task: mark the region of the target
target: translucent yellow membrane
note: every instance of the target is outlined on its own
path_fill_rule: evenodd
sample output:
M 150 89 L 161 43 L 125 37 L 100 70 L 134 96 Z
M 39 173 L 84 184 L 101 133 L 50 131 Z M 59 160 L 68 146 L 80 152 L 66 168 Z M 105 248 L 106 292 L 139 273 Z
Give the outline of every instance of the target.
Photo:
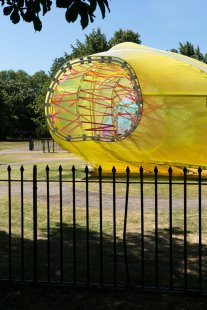
M 107 52 L 72 61 L 64 66 L 57 74 L 50 87 L 46 101 L 46 115 L 51 134 L 56 141 L 64 148 L 87 160 L 96 168 L 101 165 L 104 171 L 110 171 L 114 164 L 118 172 L 123 172 L 128 165 L 135 173 L 141 165 L 149 172 L 153 172 L 154 166 L 158 164 L 160 173 L 166 174 L 169 165 L 174 166 L 174 171 L 178 174 L 182 172 L 182 167 L 186 165 L 193 167 L 201 166 L 207 169 L 207 146 L 206 142 L 207 132 L 207 65 L 187 57 L 168 52 L 160 51 L 132 43 L 121 43 Z
M 131 134 L 137 126 L 141 117 L 142 109 L 142 100 L 136 75 L 128 65 L 122 61 L 111 57 L 92 57 L 72 62 L 59 72 L 57 77 L 51 87 L 52 92 L 49 92 L 46 112 L 51 130 L 58 136 L 63 139 L 69 141 L 87 141 L 91 140 L 106 141 L 117 141 L 122 139 Z

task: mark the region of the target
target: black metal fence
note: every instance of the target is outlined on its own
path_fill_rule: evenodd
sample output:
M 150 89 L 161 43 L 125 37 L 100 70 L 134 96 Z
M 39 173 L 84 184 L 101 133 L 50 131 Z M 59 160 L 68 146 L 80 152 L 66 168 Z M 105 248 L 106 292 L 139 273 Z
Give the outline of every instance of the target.
M 96 175 L 91 174 L 87 166 L 83 171 L 76 171 L 74 166 L 70 169 L 63 170 L 62 165 L 57 172 L 51 171 L 47 165 L 44 175 L 38 175 L 37 165 L 33 167 L 33 176 L 31 180 L 25 177 L 24 167 L 20 167 L 20 174 L 13 177 L 11 166 L 7 168 L 8 177 L 0 180 L 1 203 L 0 212 L 0 280 L 11 281 L 57 283 L 74 285 L 119 286 L 146 288 L 205 292 L 207 288 L 207 186 L 206 178 L 201 174 L 203 169 L 199 168 L 196 175 L 190 177 L 188 170 L 184 168 L 182 177 L 175 177 L 170 167 L 168 177 L 159 176 L 159 170 L 155 167 L 153 176 L 146 175 L 142 166 L 136 175 L 130 175 L 130 169 L 126 168 L 126 175 L 121 177 L 117 175 L 115 167 L 113 167 L 111 176 L 103 176 L 101 166 Z
M 44 153 L 53 153 L 62 150 L 62 148 L 54 141 L 55 140 L 51 138 L 35 139 L 31 138 L 30 140 L 29 138 L 29 150 L 32 151 L 42 151 Z

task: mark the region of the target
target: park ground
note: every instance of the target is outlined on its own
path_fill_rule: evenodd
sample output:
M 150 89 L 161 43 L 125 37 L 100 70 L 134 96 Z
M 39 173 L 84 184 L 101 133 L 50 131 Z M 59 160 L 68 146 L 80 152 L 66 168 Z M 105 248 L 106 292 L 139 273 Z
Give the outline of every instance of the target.
M 207 300 L 207 296 L 201 296 L 198 294 L 192 294 L 161 292 L 119 289 L 105 290 L 90 288 L 76 288 L 44 285 L 0 284 L 0 310 L 36 309 L 40 310 L 59 309 L 85 309 L 89 310 L 114 309 L 120 310 L 137 309 L 172 309 L 183 310 L 206 309 Z M 68 166 L 74 164 L 82 170 L 87 163 L 78 159 L 73 155 L 66 152 L 58 152 L 54 154 L 48 153 L 44 154 L 40 151 L 36 152 L 29 152 L 27 143 L 21 143 L 17 144 L 0 142 L 0 167 L 3 174 L 6 168 L 10 163 L 13 171 L 18 170 L 21 164 L 27 169 L 29 174 L 33 164 L 37 164 L 40 169 L 47 164 L 57 167 L 60 163 Z
M 206 310 L 207 298 L 206 296 L 178 294 L 179 293 L 143 292 L 132 290 L 115 290 L 83 289 L 79 288 L 75 289 L 64 287 L 35 286 L 25 285 L 24 286 L 15 284 L 9 285 L 0 285 L 0 310 L 18 310 L 22 309 L 35 310 L 103 310 L 142 310 L 153 310 L 151 309 L 174 310 Z

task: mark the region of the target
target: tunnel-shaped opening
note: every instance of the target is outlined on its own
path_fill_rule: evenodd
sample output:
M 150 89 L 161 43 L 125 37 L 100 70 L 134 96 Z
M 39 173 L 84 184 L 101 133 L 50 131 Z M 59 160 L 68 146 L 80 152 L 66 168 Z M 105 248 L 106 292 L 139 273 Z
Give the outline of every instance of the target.
M 101 56 L 93 56 L 72 61 L 61 68 L 51 85 L 46 100 L 46 117 L 51 130 L 58 136 L 65 140 L 74 141 L 90 140 L 111 141 L 118 141 L 125 138 L 133 132 L 138 125 L 142 114 L 142 100 L 140 88 L 137 78 L 132 68 L 124 61 L 118 58 Z

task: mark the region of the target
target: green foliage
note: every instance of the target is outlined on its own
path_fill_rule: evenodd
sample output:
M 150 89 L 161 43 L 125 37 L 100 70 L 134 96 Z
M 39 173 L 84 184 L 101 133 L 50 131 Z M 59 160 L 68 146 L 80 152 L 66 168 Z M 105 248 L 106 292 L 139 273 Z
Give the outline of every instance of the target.
M 203 62 L 207 64 L 207 52 L 204 56 Z
M 36 95 L 32 104 L 32 108 L 34 113 L 34 115 L 32 118 L 32 120 L 35 126 L 35 130 L 34 135 L 37 137 L 45 137 L 49 136 L 49 133 L 46 122 L 44 110 L 45 99 L 48 89 L 50 82 L 50 78 L 45 72 L 41 71 L 36 73 L 32 76 L 32 80 L 33 86 L 36 92 Z
M 171 51 L 169 52 L 178 53 L 178 50 L 173 48 L 169 50 Z
M 10 126 L 10 119 L 11 121 L 10 114 L 11 116 L 12 107 L 11 102 L 8 100 L 6 92 L 4 88 L 4 85 L 2 81 L 0 79 L 0 106 L 1 114 L 0 131 L 0 139 L 3 137 L 5 137 Z
M 179 41 L 179 46 L 178 50 L 180 54 L 190 57 L 193 57 L 195 52 L 193 44 L 192 45 L 189 41 L 185 41 L 187 42 L 183 44 L 180 42 Z
M 114 36 L 108 41 L 109 47 L 111 47 L 117 44 L 125 42 L 131 42 L 139 44 L 141 44 L 140 36 L 138 32 L 134 32 L 131 30 L 124 30 L 121 28 L 117 31 L 115 31 Z
M 45 82 L 49 79 L 45 72 L 41 71 L 36 73 L 32 76 L 21 70 L 16 72 L 12 70 L 6 71 L 0 71 L 0 105 L 1 111 L 0 134 L 0 139 L 13 138 L 29 137 L 30 136 L 37 135 L 38 122 L 39 118 L 43 118 L 43 110 L 45 98 L 41 101 L 42 105 L 40 109 L 40 98 L 37 100 L 39 94 L 43 93 L 42 89 Z
M 195 48 L 193 44 L 188 41 L 187 41 L 184 43 L 179 42 L 179 46 L 178 49 L 171 49 L 170 51 L 172 52 L 179 53 L 186 56 L 193 58 L 206 63 L 206 55 L 203 55 L 200 51 L 200 50 L 199 46 L 196 47 Z
M 54 76 L 63 64 L 69 59 L 70 59 L 70 56 L 66 53 L 64 53 L 64 56 L 57 58 L 56 57 L 54 61 L 53 62 L 53 63 L 50 68 L 50 76 Z
M 85 41 L 86 42 L 82 43 L 78 40 L 76 42 L 76 46 L 71 45 L 72 51 L 70 58 L 74 58 L 88 55 L 105 51 L 109 48 L 107 40 L 105 34 L 102 33 L 100 28 L 97 28 L 97 30 L 92 30 L 92 31 L 89 35 L 85 35 Z
M 42 23 L 39 16 L 41 12 L 43 16 L 52 9 L 52 1 L 48 0 L 33 0 L 35 1 L 27 0 L 0 0 L 0 2 L 3 8 L 3 14 L 10 17 L 11 23 L 17 24 L 21 19 L 27 22 L 32 22 L 35 30 L 40 32 L 42 28 Z M 83 29 L 87 27 L 90 20 L 91 24 L 94 20 L 95 16 L 94 14 L 97 8 L 97 4 L 99 6 L 102 16 L 104 19 L 106 10 L 110 11 L 109 6 L 109 0 L 56 0 L 56 7 L 66 9 L 65 17 L 68 23 L 76 21 L 79 16 L 80 18 L 80 22 Z
M 198 59 L 196 60 L 203 61 L 204 60 L 204 56 L 200 51 L 200 49 L 198 45 L 194 50 L 194 53 L 193 58 Z
M 97 30 L 93 29 L 91 33 L 85 36 L 84 43 L 77 40 L 75 46 L 71 44 L 72 53 L 70 54 L 65 53 L 63 57 L 57 58 L 54 61 L 50 69 L 51 76 L 54 76 L 60 68 L 66 61 L 84 56 L 90 55 L 91 54 L 98 53 L 106 51 L 116 44 L 124 42 L 133 42 L 139 44 L 141 43 L 140 36 L 137 32 L 133 32 L 132 30 L 124 30 L 120 29 L 114 33 L 114 36 L 107 41 L 105 34 L 102 33 L 100 28 L 95 29 Z
M 5 114 L 6 114 L 6 118 L 1 119 L 1 137 L 6 134 L 13 137 L 22 137 L 26 134 L 30 135 L 33 133 L 34 127 L 32 120 L 31 122 L 32 112 L 30 105 L 34 98 L 35 94 L 34 90 L 31 85 L 30 76 L 25 72 L 21 70 L 16 72 L 11 70 L 0 72 L 0 80 L 1 90 L 3 93 L 3 99 L 1 103 L 3 109 Z

